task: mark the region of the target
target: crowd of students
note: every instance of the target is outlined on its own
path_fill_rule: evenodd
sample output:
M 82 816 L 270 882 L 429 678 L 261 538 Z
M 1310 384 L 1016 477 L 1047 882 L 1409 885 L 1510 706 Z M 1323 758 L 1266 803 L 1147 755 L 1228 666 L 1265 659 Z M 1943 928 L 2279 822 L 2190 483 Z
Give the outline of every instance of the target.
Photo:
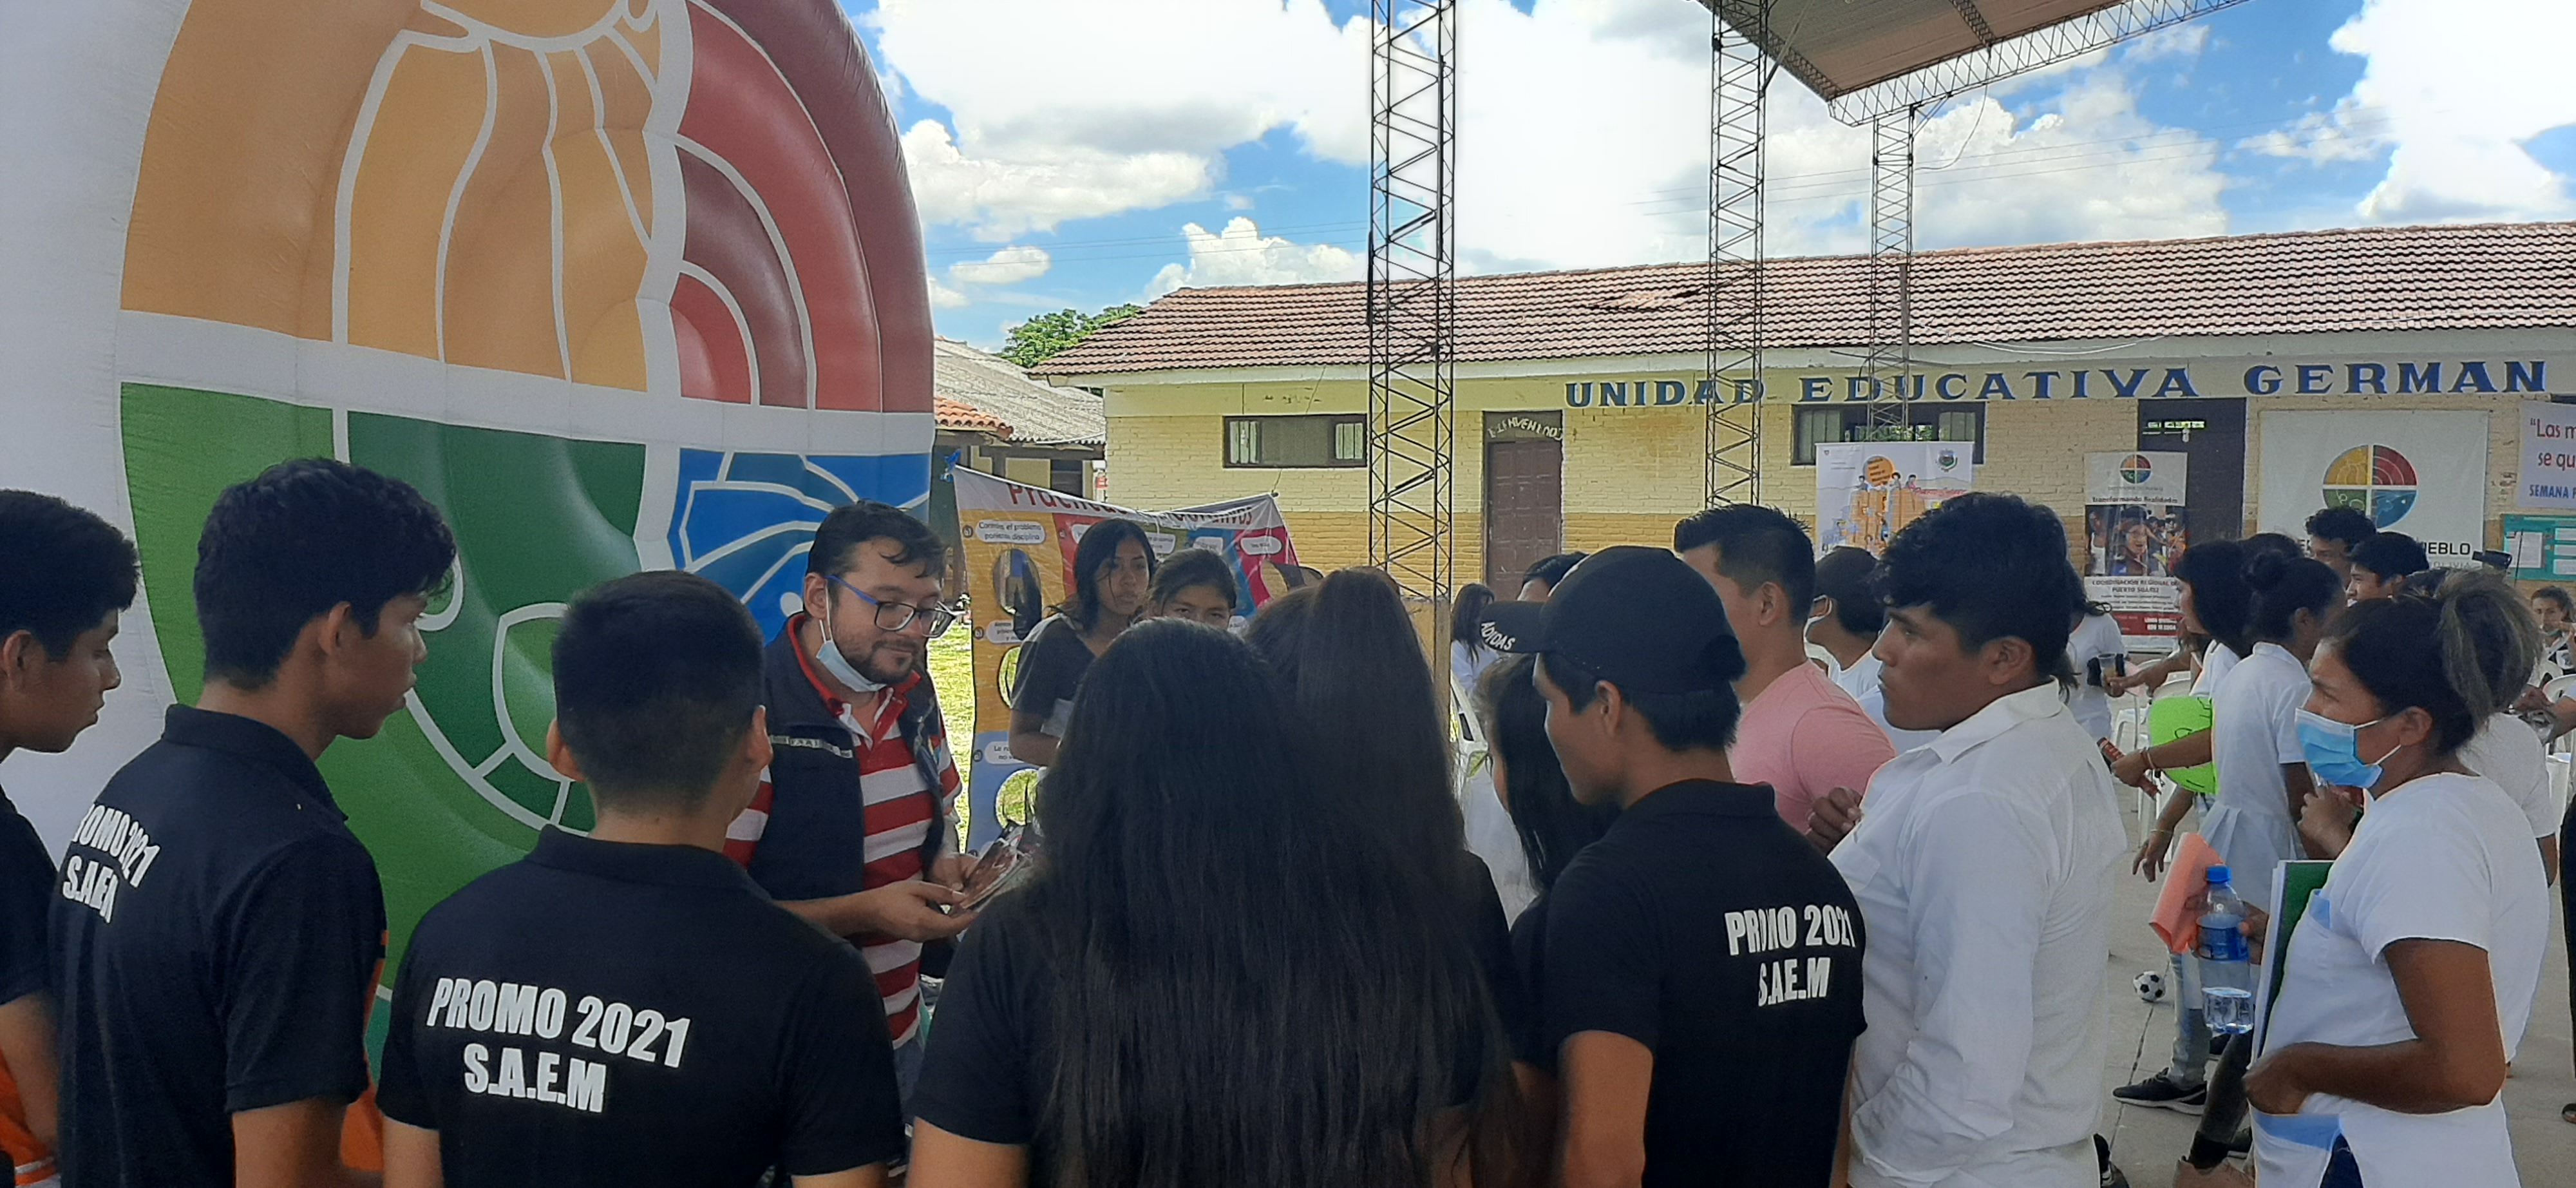
M 1255 612 L 1221 556 L 1193 549 L 1158 558 L 1138 525 L 1103 520 L 1078 542 L 1070 597 L 1020 649 L 1009 745 L 1043 768 L 1025 882 L 975 899 L 955 823 L 958 783 L 926 649 L 958 617 L 943 542 L 901 510 L 861 501 L 819 526 L 798 613 L 769 641 L 725 590 L 687 573 L 638 573 L 573 598 L 555 637 L 548 763 L 589 790 L 598 820 L 472 882 L 426 914 L 379 1003 L 386 919 L 376 868 L 315 763 L 338 737 L 369 738 L 404 704 L 457 556 L 440 514 L 408 485 L 343 463 L 307 459 L 227 488 L 205 523 L 195 584 L 204 691 L 100 792 L 59 864 L 14 810 L 0 824 L 0 1140 L 25 1182 L 82 1185 L 351 1184 L 380 1159 L 386 1185 L 879 1184 L 896 1167 L 915 1185 L 2077 1185 L 2113 1176 L 2097 1124 L 2102 981 L 2122 860 L 2154 879 L 2197 797 L 2178 790 L 2132 856 L 2116 788 L 2214 762 L 2201 828 L 2257 902 L 2278 860 L 2331 856 L 2335 869 L 2293 936 L 2246 930 L 2286 970 L 2264 1054 L 2234 1041 L 2216 1067 L 2197 1010 L 2182 1010 L 2172 1065 L 2121 1098 L 2206 1112 L 2185 1175 L 2216 1168 L 2248 1103 L 2267 1184 L 2515 1183 L 2498 1091 L 2535 1001 L 2556 854 L 2531 692 L 2548 648 L 2540 616 L 2492 575 L 2434 574 L 2392 534 L 2203 543 L 2177 560 L 2185 628 L 2215 644 L 2131 674 L 2114 625 L 2086 598 L 2056 513 L 2005 494 L 1955 497 L 1869 553 L 1815 550 L 1795 520 L 1763 507 L 1716 508 L 1679 522 L 1670 544 L 1547 558 L 1508 601 L 1472 587 L 1445 632 L 1465 717 L 1444 719 L 1436 673 L 1395 583 L 1369 568 L 1311 575 Z M 66 749 L 119 681 L 110 642 L 137 589 L 134 547 L 101 519 L 47 496 L 0 491 L 0 751 Z M 2123 755 L 2109 745 L 2112 694 L 2188 665 L 2216 705 L 2212 729 Z M 1461 805 L 1456 733 L 1469 738 L 1495 799 Z M 1474 827 L 1489 806 L 1509 825 L 1499 848 Z

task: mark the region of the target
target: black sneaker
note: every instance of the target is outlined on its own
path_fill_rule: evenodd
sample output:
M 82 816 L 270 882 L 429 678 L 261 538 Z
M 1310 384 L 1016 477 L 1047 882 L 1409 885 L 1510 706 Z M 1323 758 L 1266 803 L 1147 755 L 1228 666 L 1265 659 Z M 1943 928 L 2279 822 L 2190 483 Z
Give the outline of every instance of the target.
M 2110 1161 L 2108 1141 L 2098 1133 L 2094 1138 L 2100 1172 L 2099 1188 L 2131 1188 L 2130 1182 L 2123 1172 Z
M 2135 1084 L 2114 1089 L 2112 1093 L 2115 1099 L 2126 1104 L 2173 1110 L 2183 1114 L 2197 1116 L 2203 1112 L 2207 1101 L 2207 1090 L 2204 1084 L 2183 1085 L 2174 1081 L 2166 1071 L 2161 1071 Z

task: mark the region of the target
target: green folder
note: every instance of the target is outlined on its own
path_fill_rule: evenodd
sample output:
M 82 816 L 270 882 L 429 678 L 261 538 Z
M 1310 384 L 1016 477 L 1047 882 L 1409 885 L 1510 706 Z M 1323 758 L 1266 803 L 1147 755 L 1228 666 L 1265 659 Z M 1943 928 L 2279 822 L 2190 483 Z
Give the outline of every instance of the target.
M 2289 945 L 2314 895 L 2323 887 L 2334 865 L 2328 860 L 2292 860 L 2277 864 L 2272 904 L 2267 905 L 2271 921 L 2264 969 L 2265 993 L 2258 1009 L 2258 1051 L 2262 1050 L 2260 1041 L 2268 1035 L 2268 1016 L 2283 984 Z

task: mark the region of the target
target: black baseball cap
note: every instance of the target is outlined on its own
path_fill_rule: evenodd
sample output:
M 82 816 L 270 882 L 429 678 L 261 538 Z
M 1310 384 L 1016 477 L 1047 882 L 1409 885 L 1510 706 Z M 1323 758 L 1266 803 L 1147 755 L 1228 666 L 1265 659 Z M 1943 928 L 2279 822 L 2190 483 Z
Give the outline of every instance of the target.
M 1684 693 L 1729 688 L 1747 667 L 1714 588 L 1672 552 L 1654 547 L 1618 546 L 1592 553 L 1568 574 L 1545 603 L 1497 602 L 1484 615 L 1480 634 L 1488 646 L 1506 653 L 1555 653 L 1626 691 Z

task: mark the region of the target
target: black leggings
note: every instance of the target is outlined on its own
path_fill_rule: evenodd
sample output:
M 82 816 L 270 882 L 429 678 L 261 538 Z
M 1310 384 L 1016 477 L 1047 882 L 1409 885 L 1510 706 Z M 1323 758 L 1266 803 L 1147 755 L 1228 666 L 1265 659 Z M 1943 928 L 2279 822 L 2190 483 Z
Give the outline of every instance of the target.
M 2563 920 L 2568 932 L 2569 944 L 2571 1018 L 2576 1020 L 2576 879 L 2571 879 L 2567 863 L 2576 857 L 2576 797 L 2572 797 L 2559 833 L 2561 868 L 2559 887 L 2564 909 Z

